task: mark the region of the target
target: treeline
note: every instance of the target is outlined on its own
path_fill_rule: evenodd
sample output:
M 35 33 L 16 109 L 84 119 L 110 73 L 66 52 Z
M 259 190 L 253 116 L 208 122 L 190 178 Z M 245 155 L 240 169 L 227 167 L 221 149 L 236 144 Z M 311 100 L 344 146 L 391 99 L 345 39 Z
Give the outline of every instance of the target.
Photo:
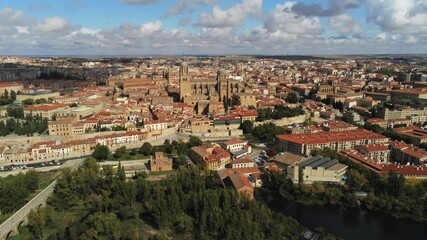
M 0 121 L 0 136 L 5 136 L 11 133 L 14 133 L 18 135 L 24 135 L 31 136 L 35 133 L 41 134 L 42 133 L 48 129 L 48 120 L 37 115 L 38 116 L 30 116 L 25 119 L 21 120 L 16 120 L 13 118 L 9 118 L 6 122 Z
M 30 194 L 34 192 L 38 189 L 39 179 L 39 174 L 35 171 L 28 171 L 27 173 L 14 176 L 9 176 L 5 178 L 0 178 L 0 210 L 1 214 L 5 214 L 12 213 L 21 208 L 27 201 Z
M 48 199 L 48 208 L 54 208 L 48 211 L 40 211 L 30 216 L 30 229 L 34 238 L 47 239 L 202 239 L 299 239 L 301 228 L 295 220 L 272 212 L 269 208 L 259 202 L 247 199 L 245 195 L 238 194 L 234 189 L 224 188 L 215 172 L 200 169 L 196 167 L 188 168 L 180 168 L 177 174 L 157 182 L 153 182 L 146 180 L 143 174 L 130 181 L 125 179 L 124 169 L 119 165 L 116 171 L 111 166 L 106 166 L 101 169 L 94 159 L 86 159 L 80 169 L 73 172 L 66 170 L 58 181 L 52 196 Z M 144 223 L 149 225 L 155 229 L 149 233 L 143 229 Z M 36 221 L 43 218 L 47 221 Z
M 259 109 L 258 112 L 257 121 L 261 121 L 273 119 L 280 119 L 284 118 L 293 117 L 305 114 L 305 112 L 302 108 L 298 107 L 296 108 L 292 108 L 280 105 L 276 105 L 273 110 L 269 109 Z
M 267 141 L 268 142 L 272 144 L 274 144 L 276 138 L 275 137 L 276 135 L 285 133 L 285 128 L 277 125 L 273 123 L 265 123 L 261 125 L 254 127 L 254 124 L 250 121 L 245 121 L 241 124 L 240 129 L 242 129 L 244 134 L 252 134 L 254 137 L 263 142 Z
M 189 152 L 191 147 L 203 145 L 203 141 L 199 137 L 191 135 L 188 142 L 179 141 L 175 140 L 171 141 L 168 139 L 165 140 L 163 145 L 159 146 L 153 146 L 148 142 L 144 142 L 139 149 L 133 149 L 129 150 L 124 146 L 119 148 L 114 151 L 113 157 L 117 159 L 121 158 L 129 153 L 129 156 L 134 156 L 138 154 L 141 154 L 147 157 L 152 155 L 156 152 L 163 152 L 167 154 L 177 156 L 176 161 L 179 161 L 178 165 L 185 165 L 186 157 Z M 110 150 L 107 146 L 98 144 L 94 149 L 94 150 L 91 156 L 97 160 L 106 160 L 110 154 Z
M 13 103 L 16 99 L 16 95 L 17 93 L 13 90 L 11 90 L 10 95 L 7 89 L 5 89 L 5 90 L 0 98 L 0 106 L 8 105 Z
M 59 79 L 78 80 L 85 80 L 85 78 L 80 76 L 75 75 L 71 75 L 65 74 L 61 72 L 55 71 L 51 71 L 53 72 L 45 73 L 47 72 L 42 72 L 38 78 L 39 79 L 44 79 L 48 80 L 55 79 Z

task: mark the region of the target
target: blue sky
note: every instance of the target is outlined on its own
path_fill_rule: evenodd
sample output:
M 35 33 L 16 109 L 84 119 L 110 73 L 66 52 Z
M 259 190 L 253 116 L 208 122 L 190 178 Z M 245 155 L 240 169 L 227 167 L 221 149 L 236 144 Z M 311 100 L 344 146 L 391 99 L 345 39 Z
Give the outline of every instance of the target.
M 4 34 L 0 35 L 0 55 L 63 54 L 106 54 L 125 54 L 140 55 L 163 54 L 179 54 L 183 52 L 190 54 L 347 54 L 380 53 L 426 53 L 427 27 L 427 0 L 323 0 L 319 1 L 307 0 L 292 1 L 272 0 L 97 0 L 0 0 L 0 29 Z

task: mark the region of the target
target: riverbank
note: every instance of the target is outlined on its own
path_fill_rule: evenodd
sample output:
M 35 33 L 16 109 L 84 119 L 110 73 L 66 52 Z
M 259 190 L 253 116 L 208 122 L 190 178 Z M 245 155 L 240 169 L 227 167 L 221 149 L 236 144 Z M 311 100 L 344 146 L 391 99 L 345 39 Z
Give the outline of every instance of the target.
M 368 211 L 358 208 L 351 208 L 340 205 L 332 205 L 328 204 L 318 205 L 306 205 L 302 203 L 298 203 L 282 198 L 278 193 L 263 191 L 256 191 L 255 197 L 257 201 L 263 202 L 272 210 L 293 218 L 303 225 L 311 229 L 317 229 L 321 228 L 340 238 L 352 240 L 365 239 L 386 239 L 390 240 L 411 239 L 427 239 L 427 225 L 412 220 L 395 218 L 389 215 L 378 212 Z

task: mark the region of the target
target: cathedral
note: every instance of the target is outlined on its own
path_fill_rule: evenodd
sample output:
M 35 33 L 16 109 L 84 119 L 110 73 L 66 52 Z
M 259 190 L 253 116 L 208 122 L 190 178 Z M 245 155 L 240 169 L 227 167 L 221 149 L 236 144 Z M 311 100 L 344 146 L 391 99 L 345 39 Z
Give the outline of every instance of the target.
M 180 67 L 179 74 L 179 81 L 180 91 L 179 89 L 180 100 L 193 106 L 195 106 L 199 101 L 204 100 L 213 100 L 222 102 L 226 100 L 230 100 L 233 95 L 237 95 L 244 91 L 244 84 L 237 80 L 228 79 L 226 71 L 221 69 L 217 71 L 216 79 L 193 79 L 189 76 L 188 65 L 186 62 L 182 62 Z

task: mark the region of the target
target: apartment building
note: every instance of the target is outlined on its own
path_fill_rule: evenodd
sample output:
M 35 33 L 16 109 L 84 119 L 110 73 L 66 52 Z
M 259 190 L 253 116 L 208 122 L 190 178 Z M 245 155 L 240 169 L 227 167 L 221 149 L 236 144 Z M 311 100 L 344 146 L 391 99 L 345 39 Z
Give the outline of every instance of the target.
M 45 104 L 33 105 L 27 106 L 24 110 L 24 115 L 27 116 L 31 115 L 33 116 L 38 115 L 44 118 L 50 119 L 59 112 L 67 109 L 70 107 L 68 106 L 69 105 L 56 103 L 57 104 Z
M 196 146 L 191 148 L 189 156 L 192 161 L 196 163 L 201 163 L 207 166 L 208 170 L 218 170 L 224 168 L 226 164 L 231 163 L 231 156 L 226 150 L 222 148 L 217 144 L 211 143 L 212 144 L 207 144 L 200 146 Z
M 301 134 L 283 135 L 277 135 L 279 147 L 283 150 L 302 155 L 310 155 L 314 149 L 320 149 L 329 148 L 335 151 L 339 151 L 347 149 L 352 149 L 359 145 L 370 144 L 380 144 L 388 142 L 388 138 L 379 134 L 363 129 L 333 132 L 325 132 Z
M 379 163 L 386 163 L 389 161 L 390 157 L 390 150 L 387 145 L 381 144 L 374 144 L 370 145 L 361 145 L 356 147 L 361 154 L 370 158 Z
M 423 143 L 427 143 L 427 130 L 414 125 L 410 125 L 410 126 L 398 128 L 394 129 L 394 131 L 402 135 L 416 139 L 416 144 L 419 145 Z
M 395 141 L 391 141 L 389 145 L 390 151 L 390 161 L 395 162 L 403 164 L 413 164 L 417 165 L 424 164 L 427 162 L 427 151 L 424 150 L 405 143 L 403 142 Z

